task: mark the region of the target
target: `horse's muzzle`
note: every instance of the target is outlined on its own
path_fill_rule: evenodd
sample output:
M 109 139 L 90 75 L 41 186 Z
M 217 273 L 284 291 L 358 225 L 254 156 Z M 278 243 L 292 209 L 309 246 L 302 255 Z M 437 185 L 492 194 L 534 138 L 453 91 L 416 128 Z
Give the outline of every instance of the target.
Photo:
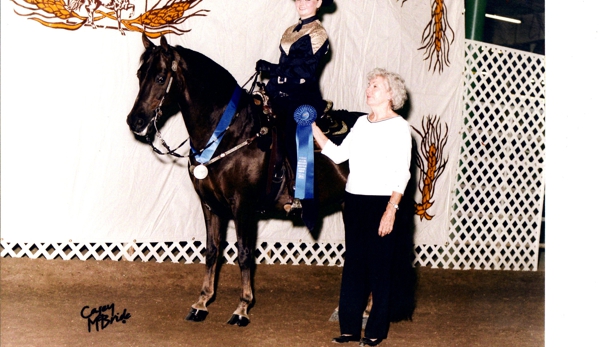
M 143 117 L 138 116 L 132 113 L 127 118 L 127 123 L 130 129 L 135 135 L 142 136 L 146 136 L 149 130 L 151 122 L 147 120 Z

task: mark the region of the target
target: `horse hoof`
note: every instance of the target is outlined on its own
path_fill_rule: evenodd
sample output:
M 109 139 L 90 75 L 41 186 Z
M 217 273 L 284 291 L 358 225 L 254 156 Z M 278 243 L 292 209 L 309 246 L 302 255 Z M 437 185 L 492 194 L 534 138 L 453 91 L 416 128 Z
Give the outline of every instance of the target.
M 236 325 L 242 327 L 248 326 L 247 325 L 250 323 L 249 318 L 234 314 L 229 320 L 227 323 L 230 325 Z
M 191 308 L 190 312 L 188 314 L 185 319 L 185 320 L 189 321 L 200 322 L 205 320 L 208 314 L 208 311 L 199 310 L 194 308 Z

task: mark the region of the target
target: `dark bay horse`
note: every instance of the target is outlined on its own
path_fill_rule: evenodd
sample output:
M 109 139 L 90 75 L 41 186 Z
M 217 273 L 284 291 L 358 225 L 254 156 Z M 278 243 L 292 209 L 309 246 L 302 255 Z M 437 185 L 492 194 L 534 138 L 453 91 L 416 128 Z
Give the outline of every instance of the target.
M 233 76 L 225 69 L 201 53 L 179 46 L 175 47 L 168 45 L 163 35 L 159 45 L 155 45 L 146 37 L 142 35 L 145 51 L 142 55 L 138 75 L 140 91 L 126 120 L 132 132 L 143 137 L 154 129 L 154 123 L 161 113 L 160 107 L 175 104 L 180 110 L 190 137 L 190 146 L 198 152 L 206 148 L 236 90 L 241 93 L 234 116 L 212 158 L 217 158 L 224 153 L 228 155 L 206 166 L 208 170 L 206 178 L 197 179 L 190 170 L 200 165 L 194 155 L 189 156 L 190 178 L 201 200 L 207 233 L 206 248 L 206 271 L 199 299 L 192 307 L 186 319 L 193 321 L 203 321 L 208 313 L 207 306 L 215 293 L 215 276 L 221 241 L 225 240 L 227 224 L 232 218 L 235 226 L 238 251 L 238 263 L 241 271 L 242 287 L 239 305 L 228 322 L 233 325 L 245 326 L 249 323 L 248 310 L 254 299 L 251 281 L 255 261 L 253 255 L 257 234 L 258 206 L 268 183 L 269 149 L 259 145 L 261 124 L 260 119 L 261 107 L 257 108 L 251 95 L 239 87 Z M 319 207 L 341 204 L 348 171 L 348 166 L 336 165 L 317 151 L 315 155 L 315 177 Z M 287 192 L 283 191 L 273 200 L 272 207 L 279 210 L 289 198 Z M 353 112 L 354 121 L 360 115 Z

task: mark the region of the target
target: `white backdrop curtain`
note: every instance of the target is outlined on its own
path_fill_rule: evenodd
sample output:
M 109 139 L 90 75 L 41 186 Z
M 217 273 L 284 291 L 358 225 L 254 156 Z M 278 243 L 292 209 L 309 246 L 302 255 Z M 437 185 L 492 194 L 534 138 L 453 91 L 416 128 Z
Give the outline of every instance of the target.
M 64 6 L 64 0 L 29 1 L 2 1 L 1 146 L 2 239 L 13 242 L 126 242 L 203 240 L 205 233 L 200 203 L 187 176 L 186 161 L 156 156 L 148 146 L 135 140 L 124 122 L 138 91 L 136 73 L 143 48 L 139 32 L 125 30 L 122 36 L 115 28 L 116 22 L 109 17 L 96 20 L 96 30 L 85 24 L 76 30 L 61 29 L 56 23 L 71 24 L 81 22 L 77 17 L 61 18 L 47 5 Z M 428 211 L 431 221 L 415 216 L 416 244 L 441 244 L 447 241 L 451 186 L 454 181 L 462 108 L 464 37 L 463 1 L 445 1 L 444 32 L 448 40 L 443 46 L 448 62 L 443 62 L 443 71 L 429 67 L 422 35 L 432 18 L 435 2 L 419 0 L 337 0 L 335 11 L 324 14 L 322 21 L 330 36 L 331 56 L 321 78 L 321 87 L 325 98 L 333 100 L 337 109 L 368 112 L 364 96 L 366 73 L 377 66 L 398 72 L 405 78 L 410 98 L 409 123 L 421 131 L 422 117 L 437 115 L 448 128 L 448 141 L 443 154 L 448 166 L 438 180 L 432 205 Z M 169 44 L 177 44 L 202 52 L 229 70 L 241 85 L 251 76 L 258 58 L 277 62 L 280 34 L 298 19 L 292 0 L 204 0 L 174 1 L 176 3 L 197 3 L 191 11 L 208 10 L 177 24 L 177 29 L 189 31 L 181 35 L 167 34 Z M 343 224 L 338 213 L 327 217 L 318 240 L 313 240 L 305 228 L 287 221 L 269 220 L 260 222 L 259 240 L 338 242 L 343 241 Z M 187 137 L 181 117 L 170 118 L 162 132 L 169 143 L 178 143 Z M 131 0 L 136 9 L 123 11 L 122 19 L 136 18 L 153 7 L 160 8 L 174 3 Z M 413 198 L 418 202 L 424 200 L 419 190 Z M 86 11 L 82 8 L 75 13 L 84 18 Z M 418 144 L 421 137 L 414 131 L 414 137 Z M 54 25 L 43 25 L 38 19 Z

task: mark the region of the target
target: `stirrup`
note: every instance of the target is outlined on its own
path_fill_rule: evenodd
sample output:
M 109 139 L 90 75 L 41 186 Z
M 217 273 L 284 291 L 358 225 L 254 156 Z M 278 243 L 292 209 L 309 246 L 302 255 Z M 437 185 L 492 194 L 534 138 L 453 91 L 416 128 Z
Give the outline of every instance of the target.
M 296 198 L 295 197 L 291 203 L 286 203 L 284 206 L 284 210 L 289 214 L 290 212 L 302 209 L 302 205 L 300 199 Z

